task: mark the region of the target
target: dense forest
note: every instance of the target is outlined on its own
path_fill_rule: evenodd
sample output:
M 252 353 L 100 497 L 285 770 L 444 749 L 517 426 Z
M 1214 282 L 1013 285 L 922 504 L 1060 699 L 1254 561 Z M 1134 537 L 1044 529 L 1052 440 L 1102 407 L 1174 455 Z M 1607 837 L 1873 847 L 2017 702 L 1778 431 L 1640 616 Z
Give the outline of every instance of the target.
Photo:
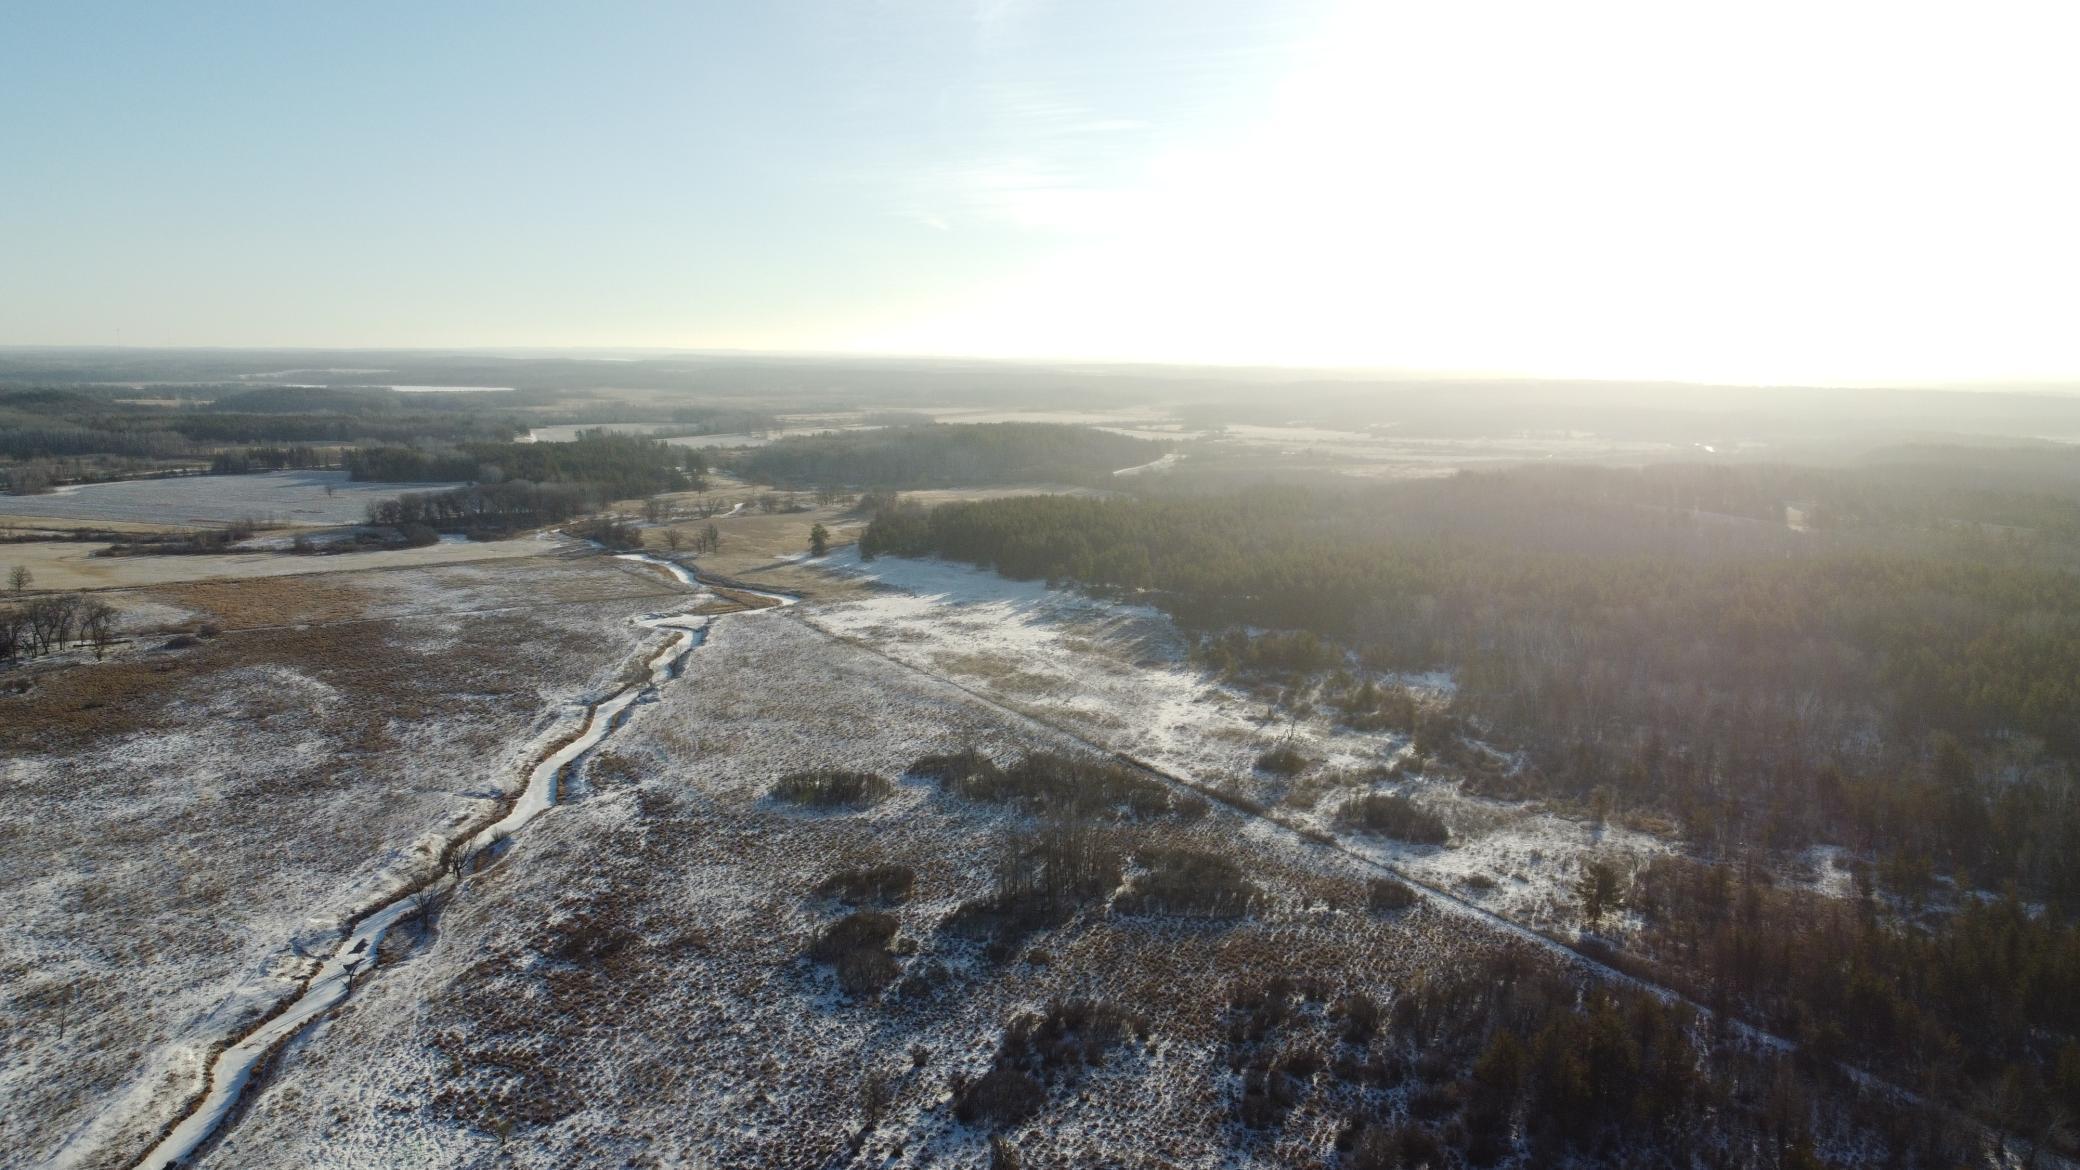
M 843 485 L 853 487 L 923 488 L 944 486 L 1050 482 L 1093 484 L 1109 482 L 1113 471 L 1155 460 L 1164 450 L 1160 444 L 1086 427 L 1031 423 L 996 423 L 965 425 L 913 425 L 790 437 L 735 455 L 732 467 L 748 479 L 787 486 Z
M 1846 1061 L 1927 1096 L 1992 1118 L 2009 1131 L 2042 1143 L 2059 1118 L 2080 1115 L 2080 926 L 2029 909 L 2012 892 L 1988 900 L 1968 899 L 1952 914 L 1924 919 L 1894 915 L 1867 882 L 1853 899 L 1835 900 L 1776 885 L 1754 865 L 1705 863 L 1674 856 L 1656 859 L 1632 877 L 1624 896 L 1643 922 L 1624 955 L 1608 956 L 1723 1012 L 1731 1010 L 1799 1043 L 1810 1068 Z

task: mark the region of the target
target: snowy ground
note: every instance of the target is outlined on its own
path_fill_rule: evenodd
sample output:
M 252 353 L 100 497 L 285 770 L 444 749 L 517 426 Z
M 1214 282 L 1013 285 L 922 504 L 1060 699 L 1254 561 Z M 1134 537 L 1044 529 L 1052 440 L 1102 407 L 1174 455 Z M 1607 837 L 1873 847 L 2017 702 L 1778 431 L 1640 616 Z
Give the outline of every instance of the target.
M 445 831 L 490 807 L 531 748 L 570 719 L 572 703 L 614 683 L 640 638 L 627 619 L 653 605 L 654 582 L 636 582 L 618 565 L 541 559 L 510 567 L 330 576 L 334 599 L 359 590 L 363 618 L 214 638 L 185 650 L 143 652 L 35 675 L 28 693 L 0 698 L 8 738 L 0 762 L 0 1011 L 10 1023 L 0 1060 L 0 1143 L 9 1164 L 123 1165 L 195 1090 L 210 1041 L 282 1001 L 345 916 L 424 867 Z M 475 613 L 522 583 L 535 600 L 559 590 L 585 599 L 517 612 Z M 195 599 L 131 598 L 138 619 L 206 616 Z
M 833 764 L 896 775 L 919 754 L 977 744 L 996 754 L 1069 742 L 947 685 L 820 634 L 790 613 L 720 618 L 683 678 L 635 713 L 610 770 L 594 769 L 576 800 L 539 821 L 500 864 L 460 893 L 429 941 L 387 965 L 342 1012 L 295 1046 L 241 1123 L 204 1159 L 209 1166 L 764 1166 L 986 1164 L 987 1134 L 951 1116 L 954 1080 L 984 1071 L 1008 1018 L 1061 996 L 1101 996 L 1147 1015 L 1150 1035 L 1049 1096 L 1045 1109 L 1009 1134 L 1036 1166 L 1132 1157 L 1181 1165 L 1283 1165 L 1332 1141 L 1344 1095 L 1310 1097 L 1275 1135 L 1243 1136 L 1231 1122 L 1233 1082 L 1220 1038 L 1223 1003 L 1233 980 L 1289 966 L 1386 997 L 1432 964 L 1459 960 L 1497 942 L 1435 910 L 1376 916 L 1363 912 L 1364 867 L 1218 810 L 1198 822 L 1122 829 L 1244 855 L 1268 902 L 1256 917 L 1205 922 L 1088 911 L 1035 939 L 1026 959 L 993 965 L 943 925 L 956 905 L 987 890 L 993 860 L 1031 829 L 1028 820 L 907 779 L 891 799 L 861 812 L 807 812 L 776 804 L 765 794 L 783 773 Z M 917 871 L 916 893 L 899 908 L 904 973 L 937 982 L 876 1001 L 849 1001 L 803 953 L 819 928 L 843 912 L 812 889 L 836 868 L 870 863 L 906 863 Z M 886 1077 L 890 1101 L 853 1159 L 868 1077 Z
M 1404 734 L 1353 732 L 1323 714 L 1295 721 L 1275 713 L 1270 701 L 1222 684 L 1185 660 L 1187 646 L 1167 617 L 1151 608 L 1115 604 L 945 561 L 884 557 L 863 565 L 853 549 L 819 562 L 827 570 L 890 587 L 867 598 L 813 608 L 803 620 L 924 671 L 941 674 L 996 700 L 1170 772 L 1274 806 L 1288 822 L 1338 834 L 1346 845 L 1529 926 L 1564 927 L 1572 921 L 1570 887 L 1582 856 L 1592 851 L 1641 858 L 1669 848 L 1655 837 L 1464 794 L 1447 773 L 1393 781 L 1369 774 L 1402 758 L 1410 746 Z M 1335 811 L 1346 800 L 1369 791 L 1404 791 L 1446 819 L 1453 837 L 1446 847 L 1415 846 L 1336 828 Z M 1254 771 L 1257 755 L 1284 741 L 1317 763 L 1290 782 Z M 1429 674 L 1395 680 L 1427 696 L 1447 692 L 1450 679 Z
M 1242 1078 L 1227 1005 L 1236 988 L 1274 973 L 1317 980 L 1270 1046 L 1345 1055 L 1330 1004 L 1355 991 L 1384 1003 L 1509 944 L 1509 934 L 1447 903 L 1368 912 L 1369 853 L 1519 921 L 1547 925 L 1585 849 L 1654 851 L 1655 840 L 1460 794 L 1448 777 L 1385 781 L 1364 774 L 1407 753 L 1405 739 L 1271 717 L 1267 700 L 1219 685 L 1184 662 L 1182 639 L 1163 615 L 938 562 L 885 559 L 863 566 L 849 550 L 818 565 L 887 588 L 714 620 L 696 651 L 569 780 L 563 797 L 424 927 L 391 931 L 379 964 L 342 1007 L 291 1042 L 200 1162 L 206 1167 L 987 1166 L 989 1131 L 953 1116 L 961 1082 L 985 1072 L 1009 1019 L 1065 998 L 1099 998 L 1144 1017 L 1147 1030 L 1095 1067 L 1051 1081 L 1040 1110 L 1005 1133 L 1031 1166 L 1102 1164 L 1247 1167 L 1319 1163 L 1347 1116 L 1394 1114 L 1423 1083 L 1384 1042 L 1369 1055 L 1392 1075 L 1312 1077 L 1280 1127 L 1249 1131 L 1234 1120 Z M 531 561 L 325 578 L 333 592 L 268 582 L 184 587 L 155 602 L 175 614 L 239 610 L 266 631 L 222 637 L 179 663 L 182 685 L 113 726 L 78 726 L 81 694 L 44 696 L 69 714 L 48 745 L 0 764 L 0 900 L 0 1009 L 23 1024 L 0 1065 L 0 1146 L 32 1163 L 117 1167 L 150 1146 L 148 1127 L 92 1128 L 113 1101 L 163 1122 L 194 1090 L 202 1037 L 282 999 L 345 914 L 425 864 L 425 846 L 518 779 L 535 752 L 568 731 L 578 704 L 624 683 L 666 574 L 622 560 Z M 1109 825 L 1133 881 L 1157 847 L 1185 845 L 1235 862 L 1263 897 L 1245 918 L 1141 916 L 1102 898 L 995 962 L 948 920 L 1038 828 L 1032 818 L 904 776 L 886 801 L 857 810 L 806 811 L 772 799 L 774 781 L 801 768 L 869 769 L 895 779 L 920 755 L 976 746 L 1002 761 L 1033 747 L 1079 752 L 1096 744 L 1268 805 L 1287 824 L 1335 834 L 1350 854 L 1228 807 Z M 898 980 L 887 994 L 850 997 L 804 952 L 845 909 L 814 890 L 836 870 L 885 863 L 912 867 L 916 889 L 896 907 Z M 1335 806 L 1365 788 L 1401 785 L 1453 825 L 1452 845 L 1422 850 L 1334 830 Z M 1254 772 L 1258 752 L 1285 740 L 1318 762 L 1294 781 Z M 1449 678 L 1398 680 L 1440 696 Z

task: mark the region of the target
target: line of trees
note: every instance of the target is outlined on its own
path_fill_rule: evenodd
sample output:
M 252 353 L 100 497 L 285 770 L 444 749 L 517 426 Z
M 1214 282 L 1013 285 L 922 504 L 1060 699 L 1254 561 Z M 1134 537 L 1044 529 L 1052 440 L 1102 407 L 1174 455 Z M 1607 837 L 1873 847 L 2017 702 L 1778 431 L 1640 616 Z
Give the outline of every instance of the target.
M 757 482 L 799 487 L 826 485 L 879 486 L 903 488 L 1031 482 L 1110 483 L 1111 471 L 1152 461 L 1162 454 L 1165 445 L 1083 426 L 1029 423 L 933 424 L 789 437 L 731 456 L 734 471 Z
M 91 645 L 99 659 L 116 640 L 115 625 L 116 611 L 104 601 L 74 593 L 52 593 L 23 598 L 18 588 L 14 602 L 0 606 L 0 661 L 40 657 L 80 644 Z
M 306 444 L 282 447 L 250 447 L 216 454 L 211 461 L 210 470 L 212 474 L 242 474 L 289 469 L 311 469 L 332 466 L 327 454 Z
M 457 532 L 475 535 L 492 535 L 560 523 L 599 509 L 602 502 L 598 489 L 584 484 L 543 484 L 524 481 L 469 485 L 436 492 L 405 493 L 394 499 L 372 502 L 367 506 L 366 517 L 370 525 L 403 528 L 423 527 L 439 532 Z
M 669 491 L 698 490 L 707 465 L 705 452 L 645 437 L 590 429 L 568 443 L 473 443 L 452 447 L 385 446 L 354 449 L 343 456 L 343 465 L 357 481 L 424 483 L 463 480 L 493 483 L 508 481 L 590 485 L 606 500 L 641 498 Z

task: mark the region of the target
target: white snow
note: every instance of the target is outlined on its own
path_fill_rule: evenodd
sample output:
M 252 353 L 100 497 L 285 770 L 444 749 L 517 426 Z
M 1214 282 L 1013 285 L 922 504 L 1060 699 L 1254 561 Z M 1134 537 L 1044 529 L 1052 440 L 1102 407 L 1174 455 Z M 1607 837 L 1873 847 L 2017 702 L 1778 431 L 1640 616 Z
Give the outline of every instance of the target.
M 803 619 L 919 669 L 946 675 L 997 701 L 1164 770 L 1269 803 L 1278 803 L 1283 784 L 1254 772 L 1256 756 L 1277 741 L 1290 742 L 1328 771 L 1350 773 L 1359 785 L 1321 796 L 1313 808 L 1281 809 L 1287 821 L 1334 834 L 1348 846 L 1529 926 L 1569 923 L 1577 859 L 1588 850 L 1641 860 L 1671 847 L 1651 836 L 1464 794 L 1452 779 L 1362 779 L 1406 753 L 1409 739 L 1395 732 L 1354 732 L 1322 714 L 1295 720 L 1257 697 L 1188 663 L 1185 640 L 1168 617 L 1151 607 L 1116 603 L 943 560 L 884 557 L 863 564 L 853 548 L 812 563 L 828 571 L 890 587 L 865 599 L 809 609 Z M 1446 819 L 1454 834 L 1447 847 L 1415 846 L 1338 828 L 1333 811 L 1348 796 L 1375 789 L 1404 791 Z M 1382 676 L 1434 700 L 1448 698 L 1456 688 L 1448 673 Z M 1485 878 L 1496 884 L 1487 890 L 1465 883 Z

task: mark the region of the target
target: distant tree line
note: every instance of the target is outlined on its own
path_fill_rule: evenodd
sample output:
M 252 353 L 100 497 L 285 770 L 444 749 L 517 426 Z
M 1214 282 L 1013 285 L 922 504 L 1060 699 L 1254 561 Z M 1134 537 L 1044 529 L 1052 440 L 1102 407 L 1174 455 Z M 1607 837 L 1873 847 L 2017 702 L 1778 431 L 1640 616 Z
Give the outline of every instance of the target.
M 1175 499 L 1020 498 L 923 508 L 884 505 L 861 536 L 862 554 L 946 555 L 1020 577 L 1076 582 L 1161 604 L 1228 662 L 1299 673 L 1346 661 L 1381 670 L 1454 669 L 1460 687 L 1455 710 L 1527 753 L 1533 766 L 1494 780 L 1497 795 L 1611 793 L 1624 804 L 1672 812 L 1708 848 L 1745 841 L 1793 850 L 1820 839 L 1920 857 L 1936 867 L 2007 879 L 2080 910 L 2080 796 L 2069 766 L 1939 784 L 1931 778 L 1932 730 L 1948 731 L 1980 753 L 1999 753 L 2013 734 L 2033 737 L 2066 762 L 2080 757 L 2080 575 L 1942 551 L 1822 551 L 1804 556 L 1589 556 L 1420 532 L 1405 537 L 1379 531 L 1371 497 L 1338 498 L 1298 489 L 1265 489 L 1241 494 Z M 1510 506 L 1514 498 L 1483 479 L 1477 506 Z M 1241 626 L 1298 633 L 1237 638 Z M 1493 521 L 1473 507 L 1468 532 Z
M 733 471 L 758 482 L 801 487 L 832 484 L 908 488 L 1029 482 L 1108 483 L 1114 470 L 1151 461 L 1162 454 L 1164 445 L 1087 427 L 1055 424 L 996 423 L 951 425 L 913 425 L 789 437 L 730 456 Z
M 91 645 L 98 659 L 116 639 L 115 628 L 116 610 L 101 600 L 78 593 L 46 593 L 30 596 L 25 593 L 32 581 L 27 569 L 18 567 L 9 574 L 11 600 L 0 605 L 0 661 L 39 657 L 62 651 L 75 644 Z
M 472 443 L 450 448 L 384 446 L 347 451 L 342 462 L 354 480 L 381 482 L 431 482 L 471 480 L 492 484 L 508 481 L 590 485 L 603 500 L 642 498 L 666 491 L 697 490 L 707 466 L 705 452 L 642 436 L 588 429 L 571 442 L 541 443 Z
M 474 484 L 436 492 L 406 493 L 394 499 L 371 502 L 365 512 L 370 525 L 403 528 L 423 527 L 438 532 L 454 532 L 486 536 L 561 523 L 597 510 L 603 504 L 598 489 L 586 484 L 542 484 L 523 481 L 511 481 L 492 484 Z
M 224 445 L 282 445 L 324 443 L 399 443 L 506 440 L 522 428 L 512 418 L 472 402 L 469 409 L 431 409 L 439 403 L 368 387 L 356 391 L 242 387 L 183 387 L 190 392 L 220 395 L 214 403 L 169 405 L 126 402 L 85 387 L 0 387 L 0 457 L 24 460 L 98 455 L 158 459 L 207 457 Z M 140 398 L 150 391 L 127 391 Z
M 219 453 L 212 458 L 210 468 L 211 474 L 242 474 L 289 469 L 308 469 L 330 467 L 331 463 L 326 453 L 306 444 L 284 447 L 252 447 Z

